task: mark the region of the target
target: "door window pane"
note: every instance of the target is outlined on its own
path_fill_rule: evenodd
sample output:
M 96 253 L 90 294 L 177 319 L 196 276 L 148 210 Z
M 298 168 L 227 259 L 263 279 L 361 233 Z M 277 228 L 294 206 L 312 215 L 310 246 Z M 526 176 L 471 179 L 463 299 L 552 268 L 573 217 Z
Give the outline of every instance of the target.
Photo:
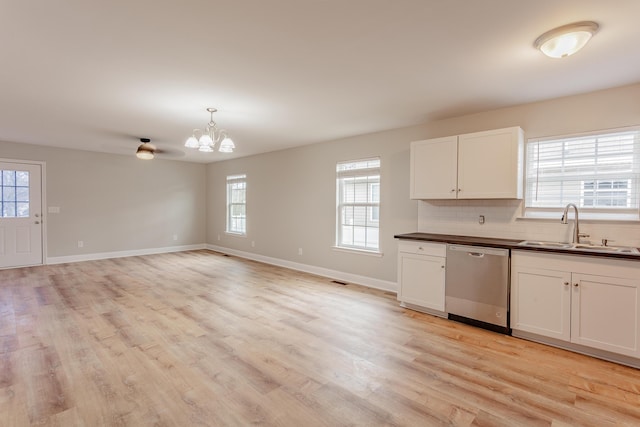
M 29 201 L 29 171 L 4 170 L 0 170 L 0 216 L 5 218 L 20 217 L 29 217 Z

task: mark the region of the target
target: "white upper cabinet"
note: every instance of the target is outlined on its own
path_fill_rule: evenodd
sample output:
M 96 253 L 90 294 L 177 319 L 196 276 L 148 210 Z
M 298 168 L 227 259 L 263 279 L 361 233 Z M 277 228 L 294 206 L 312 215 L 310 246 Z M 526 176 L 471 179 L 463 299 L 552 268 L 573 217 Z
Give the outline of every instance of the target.
M 458 136 L 458 198 L 465 199 L 489 199 L 493 198 L 514 199 L 522 199 L 522 194 L 524 138 L 522 129 L 518 127 L 509 128 L 462 135 Z
M 458 136 L 448 137 L 412 142 L 411 147 L 410 162 L 410 193 L 412 199 L 455 199 L 457 190 L 457 152 Z
M 412 199 L 521 199 L 523 194 L 523 167 L 524 137 L 522 129 L 518 127 L 507 128 L 414 142 L 411 143 L 410 167 L 410 194 Z

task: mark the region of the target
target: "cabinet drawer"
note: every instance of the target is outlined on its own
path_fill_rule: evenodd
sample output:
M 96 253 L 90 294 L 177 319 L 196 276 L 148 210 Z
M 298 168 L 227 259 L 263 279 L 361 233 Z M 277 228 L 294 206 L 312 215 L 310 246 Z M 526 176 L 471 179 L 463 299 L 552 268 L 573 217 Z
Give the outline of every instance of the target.
M 417 241 L 401 241 L 398 248 L 399 252 L 406 253 L 417 254 L 441 257 L 446 257 L 446 244 L 442 243 L 438 243 Z

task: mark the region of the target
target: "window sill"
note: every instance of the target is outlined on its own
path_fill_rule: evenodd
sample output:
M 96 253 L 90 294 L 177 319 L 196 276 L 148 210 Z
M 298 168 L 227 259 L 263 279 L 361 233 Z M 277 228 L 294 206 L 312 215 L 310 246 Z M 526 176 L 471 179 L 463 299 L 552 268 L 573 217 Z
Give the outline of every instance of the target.
M 332 249 L 339 252 L 355 253 L 370 256 L 378 257 L 382 257 L 383 253 L 379 251 L 366 250 L 362 249 L 353 248 L 337 246 L 333 246 Z
M 227 235 L 231 236 L 240 237 L 247 237 L 247 235 L 246 233 L 242 233 L 234 232 L 225 231 L 224 233 Z
M 580 212 L 579 217 L 580 222 L 591 222 L 614 223 L 640 223 L 640 219 L 635 215 L 618 215 L 596 214 L 588 214 Z M 536 214 L 530 214 L 518 216 L 515 220 L 520 221 L 527 221 L 532 220 L 537 221 L 556 222 L 560 222 L 563 213 L 538 213 Z M 570 214 L 568 221 L 573 221 L 574 218 L 573 214 Z

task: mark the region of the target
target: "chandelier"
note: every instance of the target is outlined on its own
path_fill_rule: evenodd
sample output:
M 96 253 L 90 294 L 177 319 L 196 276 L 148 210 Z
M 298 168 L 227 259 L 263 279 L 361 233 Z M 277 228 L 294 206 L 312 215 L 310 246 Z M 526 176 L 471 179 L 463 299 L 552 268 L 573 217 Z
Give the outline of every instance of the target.
M 235 145 L 228 135 L 227 131 L 223 129 L 219 129 L 213 119 L 213 114 L 218 110 L 215 108 L 210 108 L 205 109 L 210 113 L 211 117 L 209 122 L 204 130 L 194 128 L 192 136 L 188 138 L 184 145 L 188 148 L 192 148 L 197 149 L 202 152 L 213 152 L 216 144 L 218 144 L 218 152 L 229 153 L 234 152 Z

